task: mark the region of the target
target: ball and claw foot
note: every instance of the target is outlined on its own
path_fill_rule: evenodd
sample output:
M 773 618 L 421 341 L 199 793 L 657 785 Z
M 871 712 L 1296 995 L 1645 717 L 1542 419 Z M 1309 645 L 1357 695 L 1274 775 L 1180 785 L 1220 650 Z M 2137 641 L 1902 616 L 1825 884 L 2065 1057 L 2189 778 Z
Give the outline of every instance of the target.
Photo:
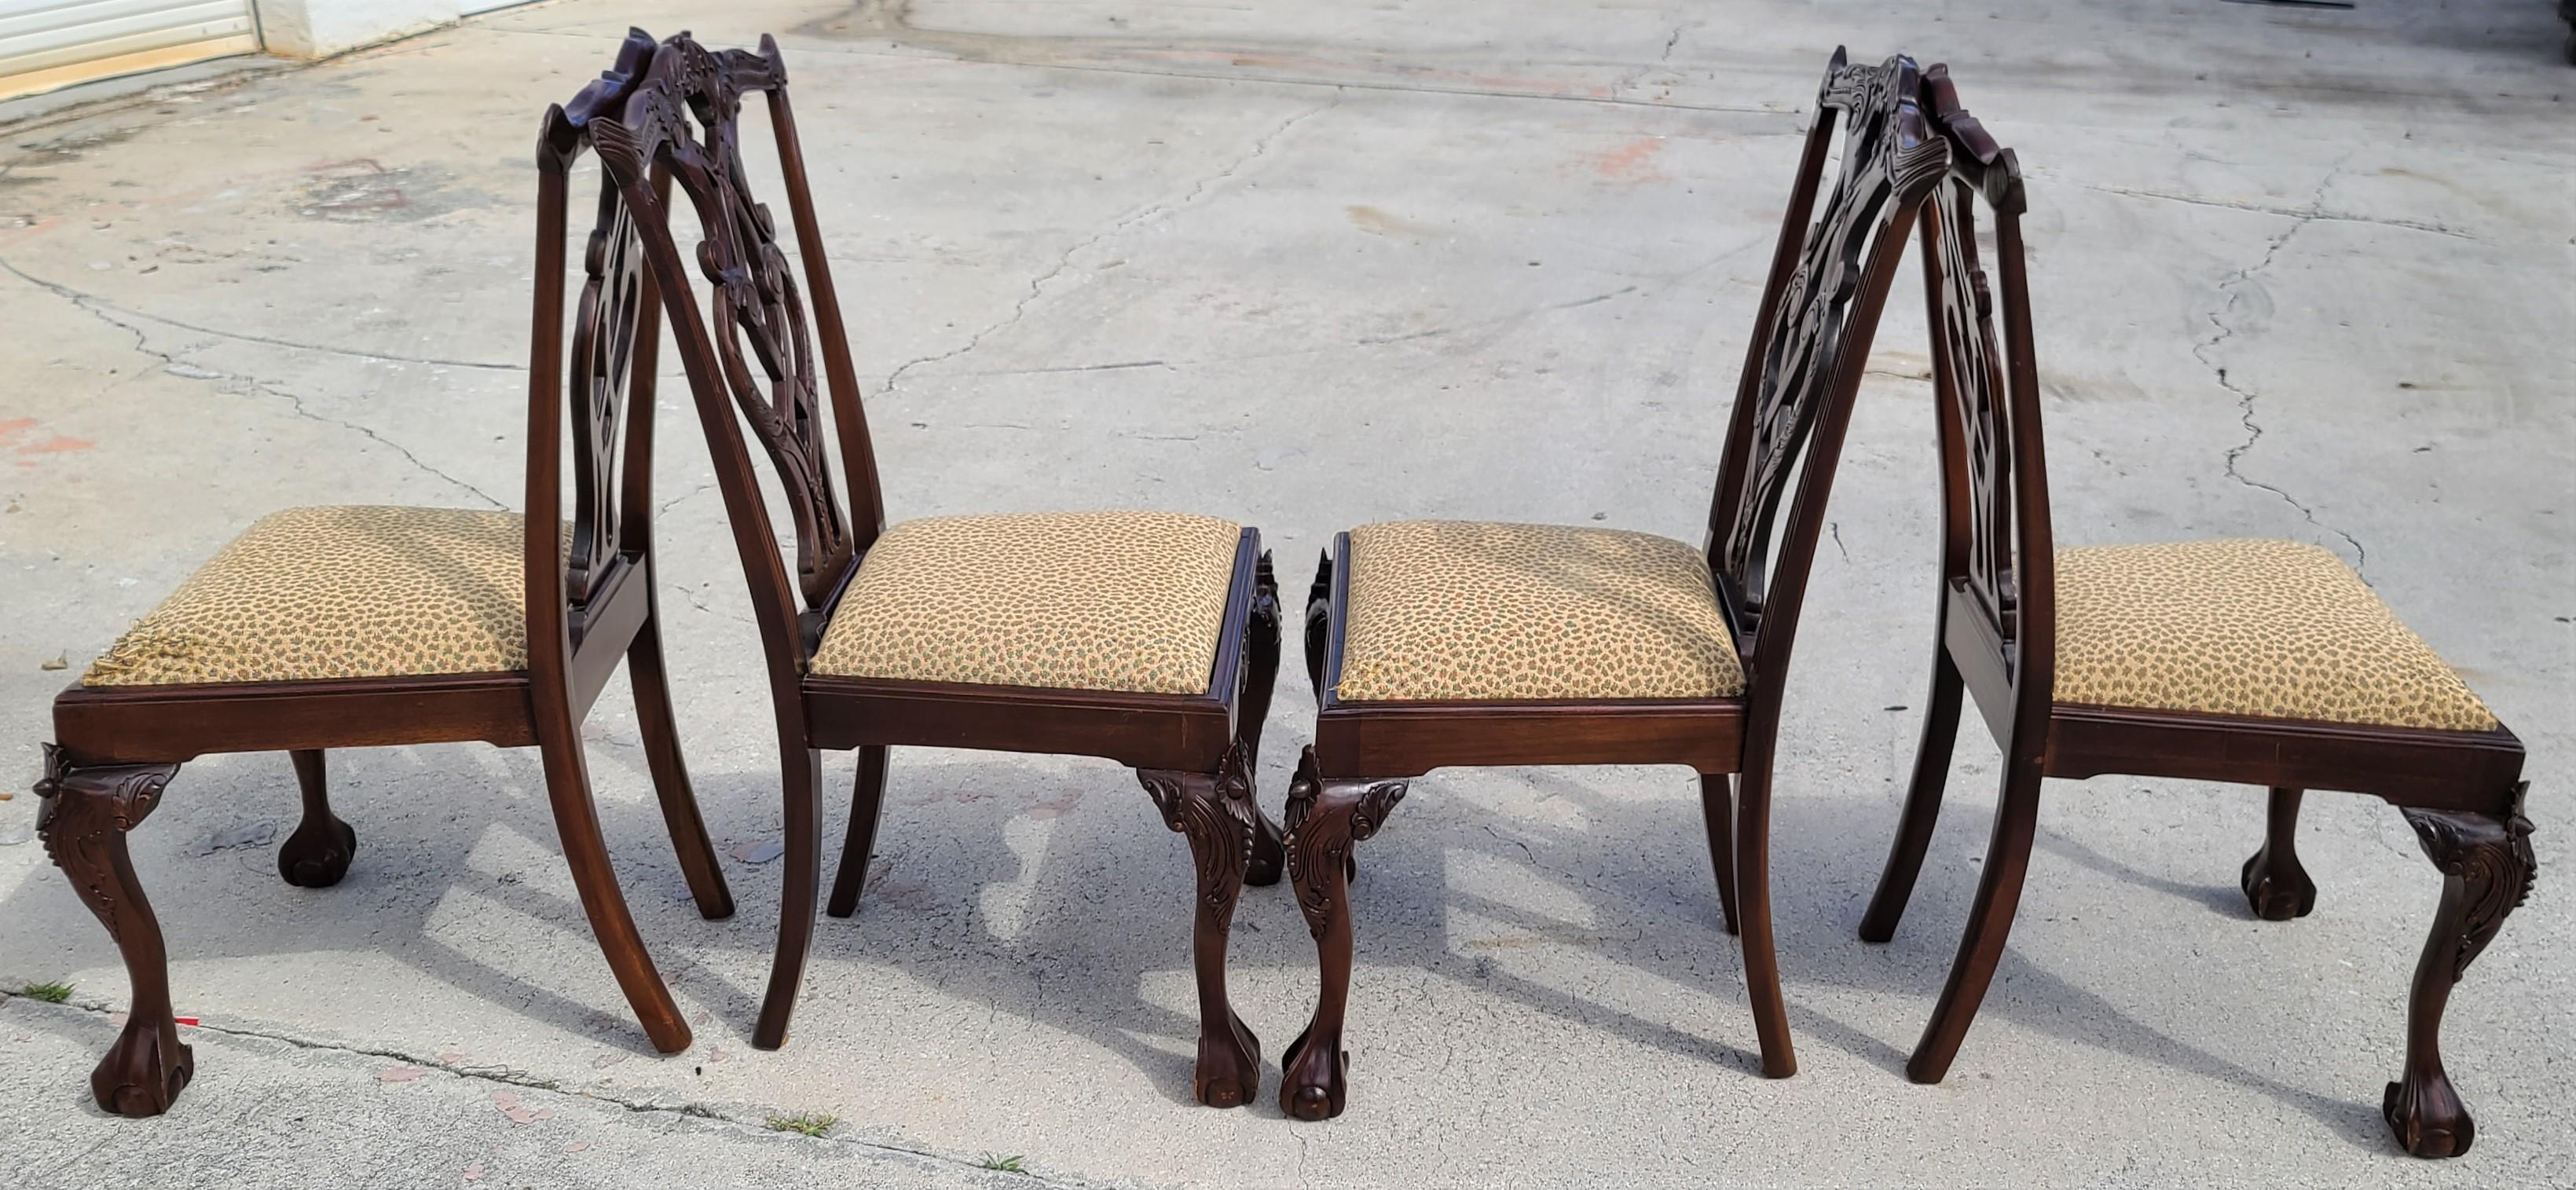
M 1242 1106 L 1257 1094 L 1260 1075 L 1260 1046 L 1257 1038 L 1238 1016 L 1232 1016 L 1230 1036 L 1201 1036 L 1192 1085 L 1193 1098 L 1204 1106 L 1223 1108 Z
M 2308 915 L 2316 905 L 2317 887 L 2294 857 L 2276 862 L 2267 848 L 2250 856 L 2241 869 L 2240 886 L 2252 911 L 2258 918 L 2269 921 L 2287 921 Z
M 1280 1095 L 1280 1110 L 1293 1118 L 1313 1122 L 1337 1117 L 1344 1111 L 1348 1054 L 1336 1045 L 1323 1046 L 1310 1044 L 1310 1035 L 1302 1032 L 1291 1046 L 1283 1063 L 1283 1079 Z
M 2440 1159 L 2458 1156 L 2468 1151 L 2476 1135 L 2473 1121 L 2446 1076 L 2437 1070 L 2428 1078 L 2388 1083 L 2383 1098 L 2383 1117 L 2407 1152 L 2419 1158 Z
M 193 1077 L 193 1049 L 177 1040 L 175 1025 L 167 1016 L 156 1022 L 139 1015 L 130 1018 L 118 1039 L 92 1073 L 92 1089 L 99 1106 L 124 1118 L 143 1118 L 164 1114 Z
M 354 829 L 334 816 L 321 819 L 306 818 L 278 850 L 278 865 L 281 876 L 290 885 L 307 888 L 327 888 L 335 885 L 343 879 L 353 859 L 356 845 Z

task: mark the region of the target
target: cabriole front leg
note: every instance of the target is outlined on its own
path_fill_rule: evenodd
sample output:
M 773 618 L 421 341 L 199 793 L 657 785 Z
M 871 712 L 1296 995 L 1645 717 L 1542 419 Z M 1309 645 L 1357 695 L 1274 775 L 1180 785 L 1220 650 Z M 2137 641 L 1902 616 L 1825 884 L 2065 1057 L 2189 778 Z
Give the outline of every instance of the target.
M 91 1075 L 93 1092 L 100 1107 L 127 1117 L 146 1117 L 164 1113 L 193 1077 L 193 1053 L 176 1035 L 163 937 L 131 865 L 125 835 L 153 811 L 178 764 L 81 766 L 54 744 L 45 746 L 45 774 L 34 790 L 41 799 L 37 827 L 49 855 L 68 877 L 84 905 L 103 923 L 117 944 L 129 974 L 133 1002 L 124 1030 Z
M 2407 1051 L 2401 1080 L 2386 1086 L 2382 1113 L 2403 1147 L 2417 1157 L 2437 1158 L 2463 1155 L 2474 1143 L 2475 1125 L 2443 1069 L 2439 1048 L 2440 1025 L 2452 987 L 2496 934 L 2504 918 L 2524 901 L 2535 877 L 2535 857 L 2528 839 L 2533 827 L 2522 814 L 2523 788 L 2517 787 L 2509 810 L 2501 815 L 2402 809 L 2426 853 L 2445 876 L 2444 891 L 2414 978 L 2409 1007 Z
M 1197 1102 L 1214 1107 L 1239 1107 L 1257 1092 L 1260 1069 L 1259 1041 L 1231 1008 L 1225 969 L 1231 921 L 1254 848 L 1260 817 L 1254 805 L 1247 771 L 1248 747 L 1240 740 L 1230 750 L 1220 771 L 1214 775 L 1163 770 L 1139 770 L 1139 779 L 1170 828 L 1185 835 L 1191 847 L 1197 877 L 1192 955 L 1202 1018 L 1192 1090 Z
M 1303 753 L 1287 804 L 1287 858 L 1298 899 L 1318 948 L 1321 988 L 1314 1017 L 1284 1055 L 1280 1107 L 1289 1116 L 1310 1121 L 1332 1118 L 1344 1110 L 1348 1056 L 1342 1045 L 1354 940 L 1348 888 L 1355 845 L 1373 836 L 1408 790 L 1406 782 L 1321 778 L 1312 748 Z

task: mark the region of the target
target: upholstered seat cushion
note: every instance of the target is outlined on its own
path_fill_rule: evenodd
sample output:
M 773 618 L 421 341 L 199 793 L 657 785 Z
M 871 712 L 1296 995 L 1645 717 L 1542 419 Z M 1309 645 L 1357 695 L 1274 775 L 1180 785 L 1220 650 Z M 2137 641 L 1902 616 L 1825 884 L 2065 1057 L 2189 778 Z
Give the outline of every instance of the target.
M 2461 679 L 2333 553 L 2313 545 L 2269 540 L 2221 540 L 2189 543 L 2068 548 L 2056 552 L 2057 642 L 2054 700 L 2066 703 L 2461 731 L 2492 730 L 2498 722 Z
M 522 670 L 526 667 L 522 517 L 508 512 L 383 506 L 338 506 L 294 509 L 269 515 L 242 533 L 97 659 L 82 678 L 86 686 L 269 682 Z
M 1351 531 L 1346 624 L 1337 696 L 1346 701 L 1519 701 L 1723 697 L 1741 693 L 1745 680 L 1701 552 L 1673 539 L 1619 530 L 1480 522 L 1414 521 L 1366 525 Z
M 1152 693 L 1203 693 L 1208 691 L 1241 531 L 1235 522 L 1163 512 L 1078 512 L 925 518 L 890 527 L 869 549 L 810 663 L 814 674 L 916 681 Z

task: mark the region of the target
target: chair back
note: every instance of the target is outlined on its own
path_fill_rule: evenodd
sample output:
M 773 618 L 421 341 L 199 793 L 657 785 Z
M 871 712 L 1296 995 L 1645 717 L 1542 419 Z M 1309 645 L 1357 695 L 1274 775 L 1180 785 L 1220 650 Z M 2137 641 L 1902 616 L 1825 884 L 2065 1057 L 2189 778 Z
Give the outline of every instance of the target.
M 2052 691 L 2054 656 L 2054 563 L 2039 402 L 2020 218 L 2027 206 L 2022 176 L 2013 150 L 2001 147 L 1960 103 L 1946 66 L 1935 65 L 1924 77 L 1925 106 L 1940 136 L 1952 145 L 1950 168 L 1925 208 L 1920 231 L 1937 410 L 1943 494 L 1942 576 L 1995 650 L 2021 704 L 2044 713 Z M 1981 207 L 1992 239 L 1997 274 L 1991 280 L 1981 261 L 1978 231 Z
M 834 602 L 883 526 L 882 505 L 872 446 L 790 107 L 785 68 L 774 40 L 764 35 L 758 51 L 709 51 L 685 32 L 652 46 L 638 76 L 623 90 L 574 113 L 636 227 L 645 261 L 688 375 L 775 678 L 799 673 Z M 753 198 L 739 140 L 743 99 L 764 95 L 798 251 L 794 265 L 782 249 L 772 210 Z M 761 445 L 780 479 L 794 538 L 792 577 L 745 442 L 745 428 Z M 694 254 L 707 299 L 702 306 L 671 230 L 670 192 L 674 184 L 695 209 L 700 235 Z M 833 477 L 822 404 L 826 379 L 842 466 L 849 475 L 847 512 Z
M 1949 144 L 1932 132 L 1919 107 L 1919 76 L 1913 60 L 1900 55 L 1873 66 L 1853 66 L 1837 48 L 1827 68 L 1762 297 L 1733 409 L 1705 548 L 1751 680 L 1756 685 L 1782 681 L 1796 617 L 1817 542 L 1844 433 L 1881 311 L 1919 203 L 1949 167 Z M 1820 210 L 1816 201 L 1829 149 L 1840 133 L 1841 165 Z
M 644 270 L 635 220 L 613 182 L 603 179 L 582 259 L 583 283 L 572 313 L 569 359 L 566 352 L 567 243 L 572 167 L 589 147 L 588 115 L 622 100 L 640 78 L 655 46 L 648 36 L 633 30 L 622 45 L 614 67 L 586 87 L 569 107 L 551 106 L 544 117 L 538 145 L 539 189 L 531 360 L 524 561 L 532 668 L 560 680 L 589 609 L 627 565 L 640 562 L 648 549 L 654 382 L 660 322 L 652 279 Z M 572 534 L 562 533 L 566 406 L 571 413 Z

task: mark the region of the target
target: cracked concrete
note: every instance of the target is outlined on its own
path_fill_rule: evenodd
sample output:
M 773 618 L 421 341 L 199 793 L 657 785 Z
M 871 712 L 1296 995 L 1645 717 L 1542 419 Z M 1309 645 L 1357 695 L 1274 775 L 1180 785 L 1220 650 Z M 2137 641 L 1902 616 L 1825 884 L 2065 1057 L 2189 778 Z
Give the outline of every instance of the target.
M 2014 945 L 1948 1083 L 1916 1088 L 1898 1073 L 1947 968 L 1991 817 L 1996 755 L 1971 729 L 1912 914 L 1889 947 L 1855 940 L 1918 733 L 1936 541 L 1925 329 L 1902 287 L 1866 371 L 1785 722 L 1774 844 L 1779 943 L 1801 1073 L 1760 1080 L 1734 949 L 1719 931 L 1691 778 L 1648 768 L 1447 772 L 1425 779 L 1366 850 L 1347 1116 L 1314 1128 L 1278 1116 L 1276 1060 L 1314 996 L 1312 944 L 1289 897 L 1248 893 L 1230 952 L 1235 1001 L 1265 1049 L 1264 1095 L 1239 1112 L 1189 1106 L 1188 861 L 1125 774 L 1101 761 L 899 749 L 864 909 L 820 926 L 791 1045 L 748 1047 L 775 926 L 778 761 L 744 588 L 674 351 L 655 406 L 665 633 L 690 771 L 742 911 L 701 921 L 663 837 L 625 691 L 613 683 L 587 727 L 603 822 L 638 921 L 698 1038 L 684 1055 L 652 1054 L 588 937 L 531 754 L 455 745 L 335 755 L 336 799 L 362 845 L 341 887 L 283 887 L 267 847 L 198 845 L 295 812 L 283 758 L 218 755 L 188 765 L 132 847 L 166 929 L 199 1074 L 169 1117 L 123 1123 L 87 1106 L 86 1074 L 127 995 L 114 948 L 29 840 L 36 799 L 0 801 L 0 987 L 71 982 L 71 1005 L 0 1002 L 0 1138 L 33 1186 L 248 1185 L 1021 1184 L 973 1167 L 1003 1155 L 1060 1184 L 1380 1187 L 1899 1183 L 2564 1185 L 2576 1164 L 2575 881 L 2560 879 L 2576 747 L 2572 244 L 2566 72 L 2546 6 L 2508 0 L 2330 10 L 2108 3 L 1174 4 L 562 0 L 325 63 L 49 112 L 0 135 L 0 692 L 0 754 L 33 775 L 53 691 L 236 531 L 279 506 L 518 502 L 535 120 L 601 69 L 628 23 L 738 44 L 780 32 L 893 516 L 1129 505 L 1203 510 L 1261 525 L 1291 584 L 1334 530 L 1390 515 L 1610 524 L 1694 540 L 1804 112 L 1831 47 L 1951 61 L 1967 101 L 2031 169 L 2030 260 L 2059 538 L 2067 544 L 2227 535 L 2304 539 L 2342 550 L 2529 744 L 2541 881 L 2452 999 L 2444 1057 L 2480 1122 L 2476 1152 L 2438 1166 L 2397 1157 L 2376 1116 L 2436 880 L 2398 816 L 2362 798 L 2310 797 L 2300 842 L 2321 902 L 2299 923 L 2252 922 L 2233 884 L 2262 827 L 2259 791 L 2119 778 L 2051 785 Z M 1314 704 L 1291 665 L 1259 778 L 1273 812 Z M 791 1112 L 843 1117 L 821 1142 L 759 1127 Z

